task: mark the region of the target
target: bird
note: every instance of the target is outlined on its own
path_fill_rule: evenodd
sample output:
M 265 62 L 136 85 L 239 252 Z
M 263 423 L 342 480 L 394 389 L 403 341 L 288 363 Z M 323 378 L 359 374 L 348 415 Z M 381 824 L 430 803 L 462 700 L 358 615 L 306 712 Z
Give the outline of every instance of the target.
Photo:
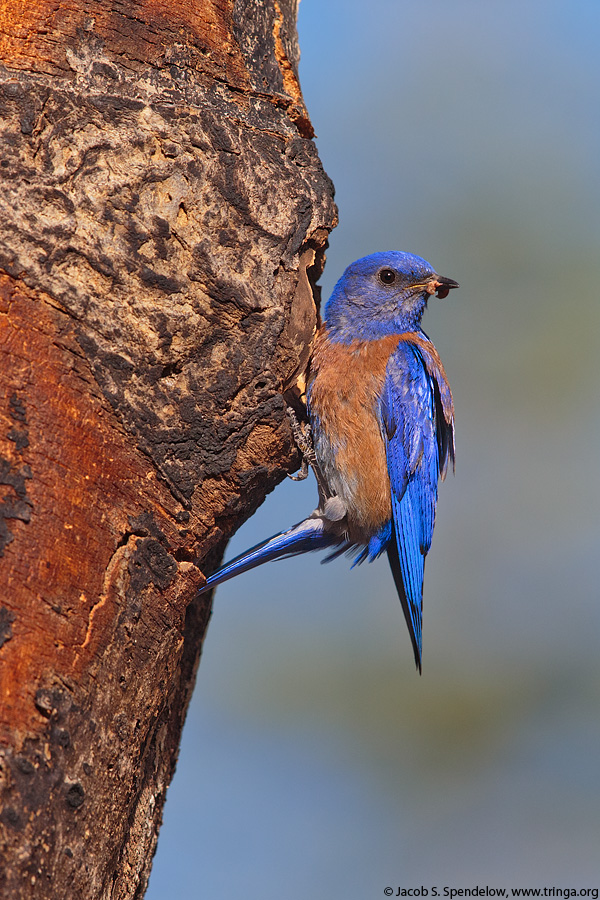
M 316 550 L 330 550 L 324 562 L 346 553 L 354 558 L 354 565 L 387 555 L 410 635 L 416 668 L 422 671 L 422 613 L 425 558 L 431 546 L 438 495 L 438 484 L 455 460 L 454 411 L 451 390 L 439 354 L 420 324 L 430 297 L 445 298 L 459 283 L 439 275 L 425 259 L 407 252 L 389 251 L 368 254 L 347 267 L 328 300 L 313 345 L 306 381 L 306 424 L 301 425 L 290 409 L 293 430 L 304 456 L 302 478 L 311 464 L 317 479 L 319 505 L 308 517 L 291 528 L 266 540 L 225 564 L 206 579 L 200 593 L 265 562 Z

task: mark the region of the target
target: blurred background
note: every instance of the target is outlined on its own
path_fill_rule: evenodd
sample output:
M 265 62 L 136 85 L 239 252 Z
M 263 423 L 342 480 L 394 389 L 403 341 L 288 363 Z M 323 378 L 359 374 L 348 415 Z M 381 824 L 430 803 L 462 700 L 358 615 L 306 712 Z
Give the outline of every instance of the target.
M 219 587 L 147 897 L 265 900 L 365 900 L 382 897 L 385 886 L 597 887 L 600 880 L 600 481 L 599 476 L 600 240 L 600 4 L 581 0 L 302 0 L 299 18 L 302 86 L 325 168 L 336 185 L 341 225 L 332 233 L 323 285 L 324 298 L 349 262 L 375 250 L 402 249 L 419 254 L 462 286 L 444 301 L 432 300 L 423 325 L 441 353 L 454 392 L 457 423 L 457 468 L 441 487 L 436 532 L 425 570 L 424 675 L 416 675 L 408 634 L 386 560 L 351 571 L 345 558 L 322 567 L 318 555 L 268 565 Z M 304 517 L 317 503 L 313 478 L 304 484 L 283 483 L 230 543 L 228 558 Z

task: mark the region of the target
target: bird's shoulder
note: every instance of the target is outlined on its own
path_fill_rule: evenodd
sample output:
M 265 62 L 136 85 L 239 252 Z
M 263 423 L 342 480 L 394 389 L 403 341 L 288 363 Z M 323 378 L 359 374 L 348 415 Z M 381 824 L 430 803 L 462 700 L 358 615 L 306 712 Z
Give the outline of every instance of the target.
M 454 410 L 451 390 L 445 370 L 438 352 L 433 343 L 423 331 L 419 330 L 415 332 L 407 332 L 399 336 L 399 342 L 395 353 L 391 356 L 388 368 L 388 380 L 409 373 L 414 378 L 419 378 L 424 374 L 434 388 L 437 402 L 440 406 L 444 420 L 450 426 L 454 421 Z

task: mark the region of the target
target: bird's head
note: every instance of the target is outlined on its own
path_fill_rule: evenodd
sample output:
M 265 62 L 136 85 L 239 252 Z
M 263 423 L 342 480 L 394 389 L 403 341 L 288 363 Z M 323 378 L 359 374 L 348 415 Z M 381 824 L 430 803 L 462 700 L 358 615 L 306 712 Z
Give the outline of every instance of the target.
M 446 297 L 450 289 L 459 287 L 455 281 L 438 275 L 429 263 L 417 256 L 399 251 L 387 251 L 373 254 L 355 261 L 347 268 L 335 287 L 325 307 L 324 317 L 331 339 L 346 343 L 356 339 L 363 340 L 373 340 L 389 334 L 418 330 L 429 296 L 434 294 L 441 298 Z

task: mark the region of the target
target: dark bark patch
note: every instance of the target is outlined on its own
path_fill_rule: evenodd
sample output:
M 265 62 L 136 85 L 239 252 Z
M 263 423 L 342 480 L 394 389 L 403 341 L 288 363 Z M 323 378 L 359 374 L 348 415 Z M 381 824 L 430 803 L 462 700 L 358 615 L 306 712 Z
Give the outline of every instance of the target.
M 29 441 L 28 432 L 25 430 L 20 430 L 13 427 L 7 434 L 8 439 L 14 442 L 16 451 L 20 452 L 24 449 L 29 446 Z
M 26 479 L 30 479 L 32 476 L 31 470 L 28 466 L 24 466 L 20 471 L 13 471 L 10 462 L 0 456 L 0 484 L 12 487 L 19 499 L 23 500 L 27 499 Z
M 9 413 L 13 419 L 26 425 L 27 424 L 26 409 L 24 402 L 20 400 L 15 392 L 9 397 Z
M 22 824 L 19 814 L 12 807 L 6 806 L 0 814 L 0 821 L 4 824 L 15 830 L 21 830 Z
M 132 533 L 141 537 L 152 537 L 159 541 L 164 547 L 168 546 L 168 539 L 155 520 L 151 512 L 145 511 L 137 516 L 128 518 L 129 525 Z
M 4 607 L 0 607 L 0 648 L 13 637 L 12 624 L 15 620 L 16 616 L 12 611 Z M 0 534 L 0 541 L 1 539 L 1 532 Z
M 31 517 L 32 504 L 27 494 L 26 481 L 32 477 L 30 466 L 24 466 L 16 471 L 7 459 L 0 457 L 0 485 L 5 485 L 11 488 L 16 495 L 16 499 L 6 494 L 0 504 L 0 557 L 4 556 L 4 549 L 15 538 L 6 524 L 7 520 L 18 520 L 28 523 Z
M 74 809 L 81 807 L 85 799 L 85 791 L 80 783 L 76 783 L 69 786 L 65 794 L 65 798 L 68 806 Z
M 70 747 L 71 743 L 70 735 L 68 731 L 55 725 L 53 725 L 51 729 L 50 738 L 51 743 L 61 747 L 66 750 Z
M 181 291 L 183 286 L 175 279 L 161 274 L 153 270 L 147 266 L 143 266 L 140 272 L 140 277 L 144 284 L 148 286 L 157 288 L 164 293 L 169 294 L 177 293 Z
M 15 764 L 21 773 L 27 776 L 32 776 L 35 772 L 35 767 L 33 763 L 27 758 L 22 756 L 15 759 Z
M 172 583 L 177 571 L 177 564 L 175 560 L 155 538 L 145 538 L 140 541 L 129 562 L 128 568 L 130 577 L 130 585 L 132 593 L 137 596 L 151 583 L 155 584 L 160 590 L 164 590 Z

